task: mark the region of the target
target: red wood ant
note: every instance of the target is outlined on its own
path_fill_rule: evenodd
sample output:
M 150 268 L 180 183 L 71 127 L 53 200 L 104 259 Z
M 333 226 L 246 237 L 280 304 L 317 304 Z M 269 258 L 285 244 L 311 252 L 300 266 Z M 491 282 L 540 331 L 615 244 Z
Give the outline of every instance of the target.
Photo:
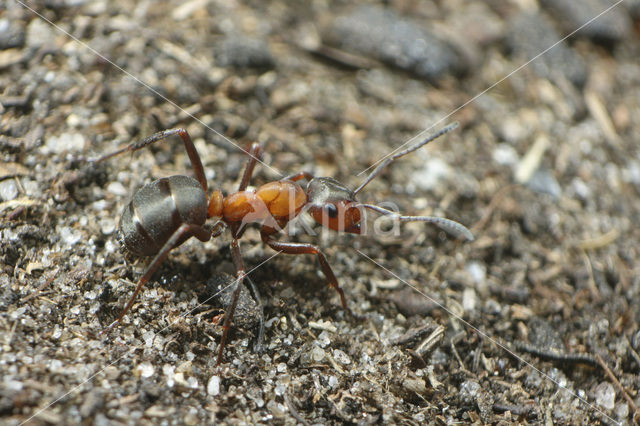
M 414 151 L 457 127 L 457 122 L 387 158 L 374 169 L 356 190 L 352 190 L 330 177 L 316 177 L 304 171 L 263 185 L 254 190 L 246 190 L 262 148 L 256 142 L 251 146 L 247 163 L 237 192 L 224 196 L 218 188 L 208 195 L 208 186 L 201 160 L 186 129 L 179 128 L 162 131 L 92 161 L 100 162 L 125 152 L 133 152 L 174 135 L 182 138 L 196 178 L 179 175 L 158 179 L 144 186 L 135 193 L 132 200 L 125 208 L 119 223 L 119 237 L 126 250 L 137 256 L 155 256 L 138 282 L 136 289 L 120 315 L 102 333 L 106 332 L 115 326 L 131 308 L 137 295 L 168 255 L 170 251 L 193 236 L 204 242 L 221 234 L 226 226 L 232 231 L 231 254 L 237 273 L 237 278 L 228 310 L 225 316 L 216 365 L 221 364 L 223 352 L 246 273 L 238 242 L 249 222 L 261 222 L 261 240 L 274 250 L 289 254 L 315 254 L 330 285 L 339 293 L 343 308 L 350 313 L 344 293 L 324 254 L 316 245 L 277 241 L 274 237 L 287 223 L 304 211 L 308 211 L 315 221 L 325 227 L 336 231 L 360 234 L 364 207 L 399 221 L 420 221 L 432 223 L 455 236 L 473 240 L 471 232 L 461 224 L 445 218 L 426 216 L 405 216 L 373 204 L 361 203 L 356 200 L 356 195 L 389 164 L 397 159 Z M 219 218 L 214 227 L 204 227 L 207 218 Z M 305 191 L 297 182 L 304 179 L 308 181 Z

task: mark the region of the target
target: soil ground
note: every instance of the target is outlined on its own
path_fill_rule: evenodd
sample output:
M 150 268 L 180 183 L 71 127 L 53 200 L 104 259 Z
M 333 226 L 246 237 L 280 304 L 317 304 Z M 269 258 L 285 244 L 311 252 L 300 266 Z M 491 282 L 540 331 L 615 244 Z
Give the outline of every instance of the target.
M 279 2 L 173 1 L 26 1 L 41 17 L 14 0 L 0 0 L 0 420 L 1 424 L 126 424 L 271 423 L 282 424 L 391 423 L 414 424 L 487 423 L 632 424 L 640 400 L 640 230 L 640 56 L 638 2 L 624 1 L 586 28 L 521 68 L 582 22 L 613 3 L 591 0 L 574 11 L 563 1 L 390 1 L 358 6 L 346 1 Z M 220 292 L 233 274 L 228 232 L 207 243 L 191 240 L 174 250 L 142 292 L 121 325 L 104 336 L 96 336 L 124 307 L 147 263 L 122 254 L 116 236 L 120 213 L 138 187 L 164 175 L 192 173 L 181 142 L 173 139 L 136 153 L 96 164 L 85 161 L 163 129 L 184 126 L 195 141 L 211 186 L 229 193 L 237 187 L 251 142 L 261 142 L 266 166 L 258 165 L 251 184 L 256 186 L 299 171 L 334 177 L 354 189 L 370 166 L 414 136 L 437 129 L 458 120 L 460 128 L 390 166 L 358 196 L 364 202 L 392 201 L 406 214 L 444 216 L 470 227 L 476 240 L 465 243 L 423 223 L 403 224 L 398 235 L 294 235 L 281 238 L 320 244 L 344 289 L 349 306 L 361 319 L 346 314 L 312 256 L 279 255 L 261 243 L 258 229 L 250 228 L 241 241 L 243 259 L 258 290 L 266 326 L 263 345 L 257 347 L 261 308 L 248 291 L 243 292 L 221 368 L 215 366 L 228 292 Z

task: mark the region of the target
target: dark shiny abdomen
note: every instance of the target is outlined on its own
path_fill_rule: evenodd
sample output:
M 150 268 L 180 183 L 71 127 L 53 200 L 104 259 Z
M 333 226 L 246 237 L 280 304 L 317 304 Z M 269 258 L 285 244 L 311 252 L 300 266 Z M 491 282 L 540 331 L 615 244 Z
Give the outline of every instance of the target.
M 120 236 L 125 247 L 132 254 L 138 256 L 150 256 L 156 254 L 179 227 L 184 223 L 203 225 L 207 217 L 207 200 L 205 192 L 196 180 L 187 176 L 177 175 L 159 179 L 141 188 L 134 196 L 131 202 L 125 208 L 121 217 L 119 227 Z

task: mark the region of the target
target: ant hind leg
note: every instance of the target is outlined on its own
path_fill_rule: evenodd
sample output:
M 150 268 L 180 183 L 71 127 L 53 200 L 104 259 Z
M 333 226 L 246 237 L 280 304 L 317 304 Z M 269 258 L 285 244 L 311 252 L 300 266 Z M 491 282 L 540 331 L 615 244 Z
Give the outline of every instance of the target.
M 238 302 L 242 287 L 246 274 L 243 260 L 242 259 L 239 247 L 238 239 L 234 237 L 231 243 L 231 251 L 233 262 L 236 268 L 236 274 L 237 276 L 234 289 L 232 295 L 231 301 L 225 314 L 225 317 L 223 325 L 223 333 L 220 342 L 216 366 L 220 365 L 222 361 L 222 358 L 227 339 Z
M 109 331 L 123 319 L 126 314 L 132 307 L 137 296 L 144 286 L 166 258 L 171 250 L 190 237 L 193 236 L 204 242 L 208 241 L 211 237 L 211 232 L 205 228 L 201 226 L 193 224 L 182 224 L 171 236 L 154 258 L 147 268 L 144 274 L 139 280 L 136 288 L 133 294 L 117 319 L 98 334 L 103 335 Z
M 145 147 L 174 135 L 179 135 L 183 141 L 189 158 L 193 168 L 196 179 L 200 184 L 206 194 L 208 187 L 203 166 L 199 155 L 191 138 L 186 129 L 182 128 L 175 128 L 161 131 L 153 134 L 141 140 L 132 143 L 111 153 L 102 156 L 96 159 L 88 160 L 96 163 L 101 162 L 126 152 L 134 152 Z

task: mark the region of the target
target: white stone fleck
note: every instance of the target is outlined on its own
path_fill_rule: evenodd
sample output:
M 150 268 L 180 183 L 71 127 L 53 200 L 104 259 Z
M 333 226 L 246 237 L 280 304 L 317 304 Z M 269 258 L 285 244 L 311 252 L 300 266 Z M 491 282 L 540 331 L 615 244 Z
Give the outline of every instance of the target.
M 336 376 L 332 375 L 328 377 L 328 383 L 331 388 L 334 389 L 336 388 L 338 384 L 338 380 Z
M 324 361 L 326 355 L 323 349 L 317 346 L 313 346 L 315 347 L 311 350 L 311 356 L 314 362 L 320 363 L 320 362 Z
M 101 219 L 100 219 L 99 223 L 101 231 L 104 235 L 109 235 L 113 233 L 115 231 L 116 227 L 116 221 L 112 218 L 106 217 Z
M 60 234 L 61 241 L 65 243 L 65 245 L 70 246 L 74 245 L 83 238 L 81 233 L 69 227 L 62 227 L 59 231 L 59 236 Z
M 171 388 L 173 387 L 175 383 L 174 378 L 174 373 L 175 369 L 172 365 L 166 364 L 163 367 L 163 374 L 166 376 L 167 380 L 167 385 L 170 389 Z
M 427 191 L 435 189 L 440 182 L 451 175 L 451 168 L 444 160 L 437 158 L 429 158 L 425 163 L 424 167 L 415 171 L 409 180 L 419 188 Z
M 462 300 L 462 304 L 464 312 L 474 312 L 476 308 L 477 302 L 477 298 L 475 290 L 472 288 L 465 288 L 463 291 Z
M 16 198 L 19 192 L 16 183 L 14 179 L 7 179 L 0 182 L 0 200 L 5 201 L 10 201 Z
M 494 150 L 492 154 L 493 160 L 500 165 L 507 166 L 513 166 L 518 163 L 519 157 L 517 151 L 510 145 L 506 143 L 500 143 Z
M 471 276 L 472 279 L 475 284 L 481 284 L 485 282 L 486 276 L 486 266 L 478 262 L 471 262 L 465 267 Z
M 613 386 L 608 382 L 602 382 L 596 386 L 594 393 L 596 404 L 603 408 L 608 410 L 612 410 L 615 406 L 615 390 Z
M 349 357 L 346 353 L 339 349 L 334 349 L 333 352 L 333 356 L 336 361 L 344 365 L 347 365 L 351 364 L 351 360 Z
M 128 191 L 127 190 L 122 184 L 122 183 L 115 181 L 108 183 L 106 190 L 110 193 L 114 195 L 123 197 L 128 195 Z
M 141 378 L 146 378 L 150 377 L 154 374 L 155 370 L 153 366 L 149 363 L 145 362 L 139 365 L 138 365 L 136 369 Z
M 51 153 L 60 154 L 66 152 L 78 152 L 84 150 L 85 146 L 85 137 L 80 133 L 63 133 L 60 135 L 47 138 L 45 146 L 42 147 L 45 154 Z
M 208 395 L 212 396 L 216 396 L 220 394 L 220 376 L 214 375 L 209 380 L 207 386 L 207 391 Z
M 154 339 L 155 337 L 155 333 L 152 331 L 148 331 L 144 333 L 143 333 L 142 337 L 145 342 L 145 346 L 149 348 L 153 346 Z

